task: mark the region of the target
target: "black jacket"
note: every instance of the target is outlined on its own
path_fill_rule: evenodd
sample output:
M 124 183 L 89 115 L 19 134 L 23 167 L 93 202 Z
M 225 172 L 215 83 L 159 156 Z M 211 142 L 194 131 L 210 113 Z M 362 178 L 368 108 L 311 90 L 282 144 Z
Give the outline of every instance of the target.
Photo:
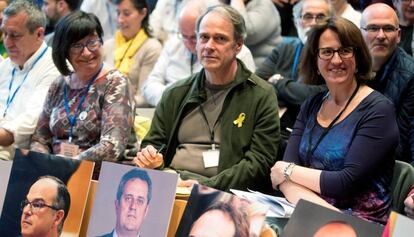
M 385 63 L 377 73 L 374 79 L 368 83 L 369 86 L 387 96 L 395 105 L 397 121 L 400 134 L 400 141 L 396 153 L 396 159 L 408 162 L 414 165 L 414 59 L 401 48 L 397 47 L 390 59 Z

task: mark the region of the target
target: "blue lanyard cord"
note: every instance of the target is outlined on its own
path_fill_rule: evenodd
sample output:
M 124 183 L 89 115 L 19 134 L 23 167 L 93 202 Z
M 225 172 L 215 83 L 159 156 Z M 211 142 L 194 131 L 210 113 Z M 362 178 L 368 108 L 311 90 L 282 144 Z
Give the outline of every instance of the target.
M 87 85 L 86 89 L 83 93 L 81 97 L 77 107 L 72 116 L 70 113 L 70 110 L 68 101 L 67 92 L 68 85 L 66 84 L 65 83 L 64 90 L 64 104 L 66 112 L 67 117 L 69 121 L 70 126 L 69 133 L 69 143 L 71 143 L 72 142 L 73 128 L 76 123 L 76 118 L 87 95 L 91 86 L 100 73 L 103 67 L 103 64 L 101 64 L 100 68 L 96 74 L 91 78 Z
M 295 79 L 298 63 L 299 58 L 302 47 L 302 45 L 303 44 L 299 43 L 296 48 L 294 63 L 292 68 L 291 77 L 294 80 Z
M 48 49 L 48 47 L 46 47 L 42 52 L 35 60 L 23 78 L 22 82 L 20 84 L 15 90 L 12 94 L 11 91 L 13 86 L 15 73 L 16 73 L 16 68 L 13 68 L 12 75 L 12 77 L 9 84 L 8 96 L 6 102 L 6 107 L 3 114 L 3 117 L 5 117 L 7 113 L 8 109 L 13 101 L 17 93 L 26 80 L 29 73 L 33 68 L 35 65 L 42 57 L 46 52 Z

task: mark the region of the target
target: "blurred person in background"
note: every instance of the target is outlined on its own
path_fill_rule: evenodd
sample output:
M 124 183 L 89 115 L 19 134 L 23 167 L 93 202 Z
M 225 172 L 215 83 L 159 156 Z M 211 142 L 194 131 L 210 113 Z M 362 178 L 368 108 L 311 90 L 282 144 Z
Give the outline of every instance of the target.
M 90 13 L 95 14 L 98 18 L 102 27 L 104 32 L 102 36 L 103 40 L 105 41 L 114 37 L 117 29 L 116 25 L 117 13 L 116 9 L 115 0 L 82 0 L 81 7 L 80 5 L 80 10 Z
M 113 39 L 107 40 L 104 44 L 104 61 L 108 64 L 113 66 L 129 78 L 132 86 L 131 90 L 133 94 L 136 107 L 149 107 L 141 93 L 141 89 L 144 83 L 155 64 L 162 50 L 162 46 L 157 39 L 152 38 L 149 22 L 148 7 L 146 0 L 116 0 L 115 3 L 117 7 L 117 16 L 118 28 Z
M 79 5 L 79 3 L 83 0 L 43 0 L 43 4 L 42 9 L 44 12 L 47 18 L 48 22 L 48 26 L 52 31 L 48 33 L 45 37 L 45 39 L 46 43 L 50 46 L 52 45 L 54 33 L 53 30 L 56 24 L 59 20 L 60 19 L 76 9 L 78 9 Z
M 274 46 L 281 42 L 282 42 L 281 31 L 281 21 L 279 13 L 273 4 L 271 0 L 219 0 L 224 3 L 228 4 L 236 9 L 243 17 L 246 23 L 246 31 L 247 33 L 245 41 L 245 45 L 249 48 L 253 55 L 256 66 L 260 66 L 269 54 Z
M 1 30 L 0 33 L 0 62 L 5 58 L 7 57 L 7 52 L 4 46 L 3 39 L 3 34 Z M 7 7 L 8 3 L 8 0 L 0 0 L 0 25 L 1 25 L 3 18 L 3 10 Z

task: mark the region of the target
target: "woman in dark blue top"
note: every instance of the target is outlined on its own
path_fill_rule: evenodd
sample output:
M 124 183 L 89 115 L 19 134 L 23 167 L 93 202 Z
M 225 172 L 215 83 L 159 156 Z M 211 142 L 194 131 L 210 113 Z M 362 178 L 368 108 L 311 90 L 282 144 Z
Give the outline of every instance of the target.
M 326 83 L 328 90 L 313 97 L 305 102 L 297 119 L 282 161 L 277 162 L 272 169 L 271 177 L 274 188 L 279 187 L 288 200 L 295 203 L 302 198 L 333 209 L 347 212 L 365 219 L 381 223 L 386 222 L 391 204 L 390 186 L 394 163 L 393 157 L 399 136 L 393 105 L 386 97 L 363 84 L 371 78 L 371 58 L 358 28 L 349 21 L 342 18 L 331 18 L 326 22 L 317 26 L 310 32 L 302 61 L 303 63 L 301 73 L 306 83 L 315 85 Z

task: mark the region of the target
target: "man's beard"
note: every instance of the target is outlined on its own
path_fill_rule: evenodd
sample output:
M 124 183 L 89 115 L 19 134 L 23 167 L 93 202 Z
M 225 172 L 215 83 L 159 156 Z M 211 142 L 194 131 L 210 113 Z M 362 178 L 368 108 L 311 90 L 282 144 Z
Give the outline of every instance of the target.
M 299 39 L 301 40 L 303 44 L 305 44 L 307 40 L 307 35 L 310 29 L 310 27 L 302 28 L 303 27 L 298 27 L 297 30 Z

